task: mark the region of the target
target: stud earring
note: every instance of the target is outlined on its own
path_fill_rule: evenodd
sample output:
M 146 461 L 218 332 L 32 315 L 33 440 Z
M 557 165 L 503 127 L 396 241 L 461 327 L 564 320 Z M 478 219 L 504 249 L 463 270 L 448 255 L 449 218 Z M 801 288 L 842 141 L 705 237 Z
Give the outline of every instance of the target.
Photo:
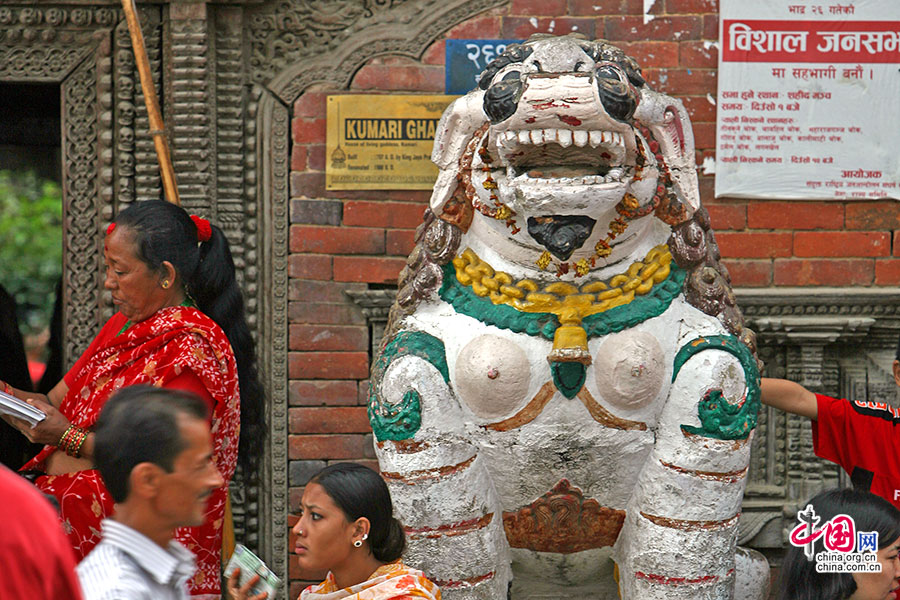
M 170 284 L 169 280 L 164 280 L 161 285 L 163 289 L 168 289 L 170 285 Z

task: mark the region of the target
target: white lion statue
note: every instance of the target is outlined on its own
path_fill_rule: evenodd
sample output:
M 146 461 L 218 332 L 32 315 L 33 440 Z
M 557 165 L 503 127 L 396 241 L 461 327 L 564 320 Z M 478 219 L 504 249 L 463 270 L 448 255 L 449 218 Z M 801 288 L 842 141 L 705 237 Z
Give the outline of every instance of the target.
M 372 374 L 369 410 L 379 461 L 410 543 L 406 559 L 441 584 L 446 599 L 609 598 L 642 599 L 765 598 L 769 567 L 760 555 L 735 547 L 759 398 L 755 335 L 744 327 L 704 209 L 700 207 L 691 125 L 681 102 L 647 87 L 635 62 L 612 44 L 575 37 L 535 36 L 523 44 L 510 46 L 483 72 L 479 88 L 452 103 L 440 120 L 432 158 L 441 170 L 414 249 L 400 278 L 400 291 Z

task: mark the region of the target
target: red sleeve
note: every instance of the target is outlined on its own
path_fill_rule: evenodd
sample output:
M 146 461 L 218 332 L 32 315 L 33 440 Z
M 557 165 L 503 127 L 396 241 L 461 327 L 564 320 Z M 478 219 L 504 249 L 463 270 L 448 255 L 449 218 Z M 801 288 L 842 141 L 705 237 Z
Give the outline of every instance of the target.
M 3 533 L 0 537 L 0 564 L 6 567 L 0 581 L 0 598 L 27 598 L 31 600 L 51 600 L 63 598 L 73 600 L 81 600 L 82 596 L 80 587 L 75 571 L 75 558 L 73 550 L 61 527 L 57 513 L 32 485 L 0 465 L 0 488 L 3 492 L 4 510 L 15 517 L 4 520 Z
M 215 405 L 214 399 L 198 377 L 193 371 L 187 370 L 180 375 L 168 382 L 163 387 L 170 389 L 175 389 L 190 392 L 200 397 L 206 402 L 209 412 L 209 419 L 210 423 Z
M 884 403 L 850 401 L 817 394 L 818 418 L 812 422 L 813 442 L 816 455 L 840 465 L 851 477 L 856 467 L 893 480 L 900 475 L 900 461 L 896 452 L 896 441 L 900 441 L 900 411 Z
M 118 335 L 120 331 L 127 321 L 127 317 L 118 311 L 114 316 L 109 319 L 98 334 L 87 348 L 78 359 L 73 366 L 63 377 L 67 386 L 71 387 L 73 380 L 83 366 L 86 360 L 94 354 L 100 346 Z

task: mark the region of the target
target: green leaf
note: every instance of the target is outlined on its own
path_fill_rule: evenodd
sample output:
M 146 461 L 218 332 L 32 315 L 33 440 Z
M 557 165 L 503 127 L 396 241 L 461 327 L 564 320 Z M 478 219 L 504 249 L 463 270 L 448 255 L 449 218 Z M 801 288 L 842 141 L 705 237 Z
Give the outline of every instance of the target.
M 49 325 L 55 298 L 55 286 L 62 272 L 62 193 L 59 185 L 55 181 L 39 179 L 33 172 L 0 171 L 0 283 L 15 299 L 18 305 L 18 318 L 24 334 L 37 333 Z

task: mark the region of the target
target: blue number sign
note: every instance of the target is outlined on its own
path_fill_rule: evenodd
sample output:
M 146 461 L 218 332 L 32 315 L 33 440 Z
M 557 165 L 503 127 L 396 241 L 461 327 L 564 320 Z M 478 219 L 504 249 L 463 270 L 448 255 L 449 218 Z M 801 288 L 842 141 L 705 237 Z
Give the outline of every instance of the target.
M 483 40 L 461 39 L 447 39 L 446 43 L 445 66 L 445 93 L 452 95 L 462 95 L 477 87 L 479 75 L 489 63 L 503 52 L 508 44 L 521 42 L 521 40 Z

